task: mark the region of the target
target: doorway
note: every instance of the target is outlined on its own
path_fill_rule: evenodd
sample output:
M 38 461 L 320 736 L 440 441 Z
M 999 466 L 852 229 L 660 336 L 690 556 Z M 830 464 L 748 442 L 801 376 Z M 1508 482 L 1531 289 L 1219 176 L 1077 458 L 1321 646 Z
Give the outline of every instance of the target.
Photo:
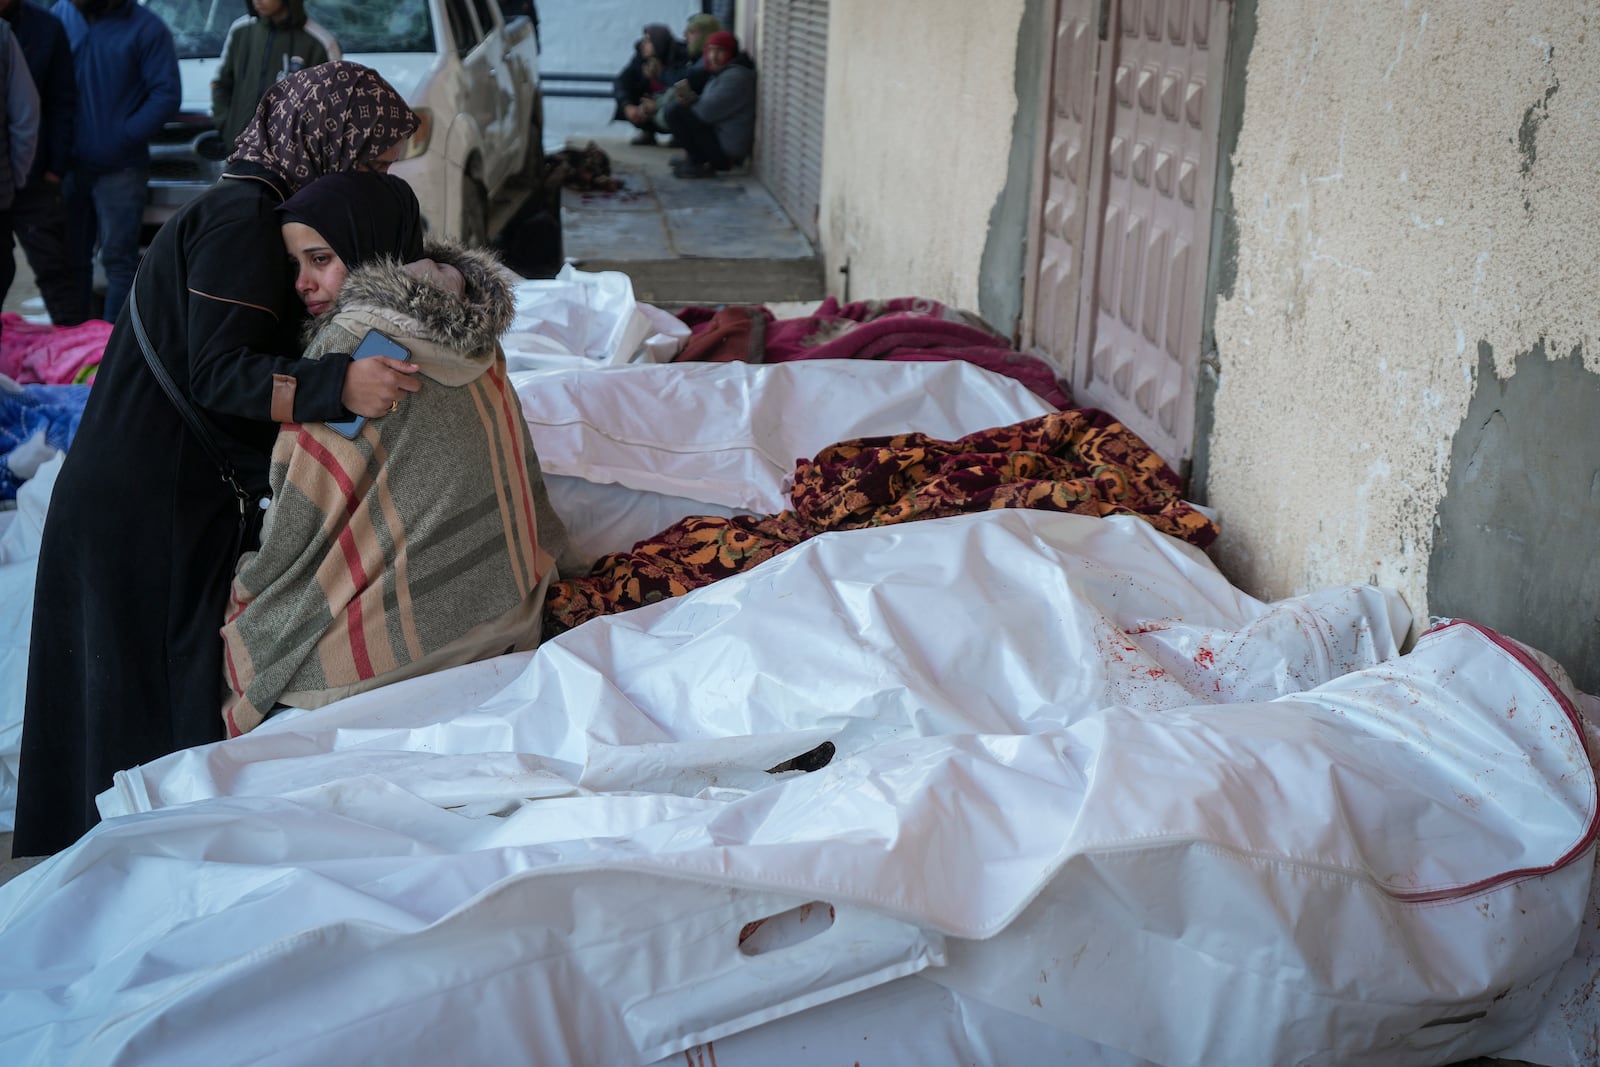
M 1196 377 L 1200 360 L 1211 207 L 1216 180 L 1219 110 L 1231 0 L 1055 0 L 1046 80 L 1049 104 L 1041 121 L 1037 169 L 1040 194 L 1035 197 L 1025 295 L 1025 344 L 1054 363 L 1071 382 L 1077 404 L 1104 408 L 1145 439 L 1175 470 L 1184 471 L 1193 452 Z

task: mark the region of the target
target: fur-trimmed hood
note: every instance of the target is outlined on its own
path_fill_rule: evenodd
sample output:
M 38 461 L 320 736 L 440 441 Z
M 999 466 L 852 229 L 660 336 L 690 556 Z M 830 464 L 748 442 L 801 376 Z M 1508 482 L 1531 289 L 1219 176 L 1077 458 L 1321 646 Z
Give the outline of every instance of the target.
M 442 241 L 425 245 L 423 261 L 409 266 L 383 259 L 350 272 L 331 311 L 310 324 L 310 348 L 324 352 L 348 341 L 332 334 L 334 327 L 358 339 L 375 328 L 404 344 L 425 375 L 448 386 L 465 385 L 491 366 L 499 353 L 498 340 L 514 321 L 515 303 L 512 283 L 504 267 L 491 252 Z M 452 269 L 462 284 L 451 289 Z

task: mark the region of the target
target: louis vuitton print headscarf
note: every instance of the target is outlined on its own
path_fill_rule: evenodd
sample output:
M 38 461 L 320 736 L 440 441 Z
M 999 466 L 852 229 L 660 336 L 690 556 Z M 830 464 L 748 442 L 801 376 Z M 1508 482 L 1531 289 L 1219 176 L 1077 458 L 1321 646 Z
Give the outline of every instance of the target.
M 253 161 L 285 179 L 291 193 L 323 175 L 351 170 L 373 160 L 415 131 L 419 121 L 396 90 L 378 72 L 354 62 L 333 61 L 294 72 L 267 89 L 253 118 L 237 138 L 237 147 L 228 162 Z

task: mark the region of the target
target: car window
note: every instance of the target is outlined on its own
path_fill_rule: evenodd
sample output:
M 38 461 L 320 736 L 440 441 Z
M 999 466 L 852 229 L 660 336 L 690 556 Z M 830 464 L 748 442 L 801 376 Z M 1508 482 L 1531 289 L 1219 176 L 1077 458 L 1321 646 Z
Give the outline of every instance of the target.
M 459 55 L 464 56 L 468 53 L 479 43 L 480 37 L 472 16 L 466 5 L 465 0 L 445 0 L 444 5 Z
M 234 0 L 145 0 L 145 6 L 164 21 L 171 30 L 179 59 L 212 58 L 220 55 L 230 24 L 244 14 L 243 5 Z
M 307 6 L 307 14 L 331 33 L 346 54 L 397 52 L 430 53 L 436 48 L 428 3 L 411 0 L 316 0 Z M 173 35 L 179 60 L 219 57 L 231 24 L 245 13 L 240 0 L 143 0 L 145 6 L 167 24 Z
M 389 52 L 430 53 L 436 48 L 428 3 L 415 0 L 314 0 L 306 5 L 307 15 L 333 35 L 346 55 Z
M 492 31 L 496 24 L 496 19 L 489 0 L 472 0 L 476 12 L 478 24 L 482 29 L 485 36 Z

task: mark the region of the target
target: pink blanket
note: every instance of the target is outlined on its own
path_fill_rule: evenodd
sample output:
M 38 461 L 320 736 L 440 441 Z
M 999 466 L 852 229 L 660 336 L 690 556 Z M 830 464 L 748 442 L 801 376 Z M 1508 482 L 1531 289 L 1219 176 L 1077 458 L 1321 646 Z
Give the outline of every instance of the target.
M 63 327 L 29 322 L 17 314 L 8 312 L 0 316 L 0 372 L 21 384 L 85 384 L 92 381 L 113 327 L 109 322 L 93 318 L 77 326 Z
M 963 360 L 1019 381 L 1034 393 L 1060 409 L 1072 406 L 1069 389 L 1046 360 L 1014 350 L 1009 342 L 966 314 L 931 300 L 908 298 L 840 304 L 830 296 L 809 316 L 778 320 L 764 307 L 686 308 L 678 316 L 691 327 L 691 337 L 675 361 L 739 361 L 773 363 L 805 359 Z

